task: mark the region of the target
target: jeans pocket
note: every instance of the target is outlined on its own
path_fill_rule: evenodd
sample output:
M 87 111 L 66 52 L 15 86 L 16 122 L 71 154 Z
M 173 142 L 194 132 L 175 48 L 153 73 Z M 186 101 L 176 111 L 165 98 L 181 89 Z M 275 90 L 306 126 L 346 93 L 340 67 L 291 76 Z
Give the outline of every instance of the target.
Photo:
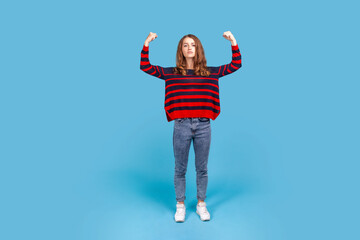
M 203 122 L 207 122 L 211 120 L 208 118 L 202 117 L 198 119 L 200 120 L 199 121 Z
M 177 121 L 175 122 L 182 123 L 184 120 L 184 118 L 179 118 L 174 120 Z

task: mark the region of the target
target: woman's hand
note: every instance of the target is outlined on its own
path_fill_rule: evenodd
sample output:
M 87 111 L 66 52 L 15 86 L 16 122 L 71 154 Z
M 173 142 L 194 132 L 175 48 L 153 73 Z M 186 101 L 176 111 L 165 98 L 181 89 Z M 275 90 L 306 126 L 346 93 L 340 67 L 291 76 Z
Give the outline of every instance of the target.
M 146 47 L 150 45 L 148 44 L 155 39 L 156 37 L 157 39 L 157 34 L 155 33 L 150 32 L 146 40 L 145 41 L 145 45 Z
M 228 40 L 232 42 L 231 43 L 234 47 L 237 43 L 236 42 L 236 40 L 233 35 L 230 31 L 227 31 L 223 33 L 223 37 Z

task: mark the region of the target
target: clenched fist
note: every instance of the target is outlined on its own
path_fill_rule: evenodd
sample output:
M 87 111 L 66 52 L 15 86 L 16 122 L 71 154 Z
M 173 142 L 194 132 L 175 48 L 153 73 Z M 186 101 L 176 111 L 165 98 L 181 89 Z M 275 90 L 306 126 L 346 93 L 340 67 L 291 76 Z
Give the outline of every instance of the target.
M 158 37 L 156 33 L 153 33 L 151 31 L 145 41 L 145 46 L 148 46 L 150 42 L 154 40 L 154 39 Z
M 227 31 L 223 33 L 223 37 L 228 40 L 232 42 L 231 43 L 234 47 L 236 44 L 236 40 L 233 35 L 230 31 Z

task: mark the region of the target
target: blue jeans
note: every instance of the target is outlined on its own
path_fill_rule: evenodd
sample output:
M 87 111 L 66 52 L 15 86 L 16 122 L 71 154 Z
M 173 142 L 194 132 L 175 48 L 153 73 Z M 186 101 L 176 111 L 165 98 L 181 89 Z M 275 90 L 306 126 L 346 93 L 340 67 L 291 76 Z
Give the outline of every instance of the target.
M 185 191 L 186 181 L 185 176 L 187 169 L 189 151 L 192 139 L 195 155 L 196 178 L 197 188 L 197 200 L 205 200 L 208 180 L 208 172 L 207 168 L 211 137 L 211 128 L 210 119 L 206 118 L 180 118 L 174 120 L 173 145 L 175 160 L 175 172 L 174 181 L 176 197 L 177 201 L 185 201 Z

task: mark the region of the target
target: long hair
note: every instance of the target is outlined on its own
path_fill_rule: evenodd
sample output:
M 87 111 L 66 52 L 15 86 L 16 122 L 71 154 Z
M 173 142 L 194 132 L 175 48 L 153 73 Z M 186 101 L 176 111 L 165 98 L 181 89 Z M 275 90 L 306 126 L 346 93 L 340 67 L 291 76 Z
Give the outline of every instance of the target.
M 183 36 L 179 42 L 177 50 L 176 59 L 176 67 L 174 67 L 174 73 L 177 74 L 186 75 L 186 58 L 184 57 L 182 49 L 183 41 L 186 37 L 192 38 L 195 42 L 195 47 L 194 68 L 194 74 L 196 75 L 205 76 L 209 76 L 210 72 L 207 67 L 207 63 L 203 47 L 200 41 L 196 36 L 192 34 L 188 34 L 188 35 Z

